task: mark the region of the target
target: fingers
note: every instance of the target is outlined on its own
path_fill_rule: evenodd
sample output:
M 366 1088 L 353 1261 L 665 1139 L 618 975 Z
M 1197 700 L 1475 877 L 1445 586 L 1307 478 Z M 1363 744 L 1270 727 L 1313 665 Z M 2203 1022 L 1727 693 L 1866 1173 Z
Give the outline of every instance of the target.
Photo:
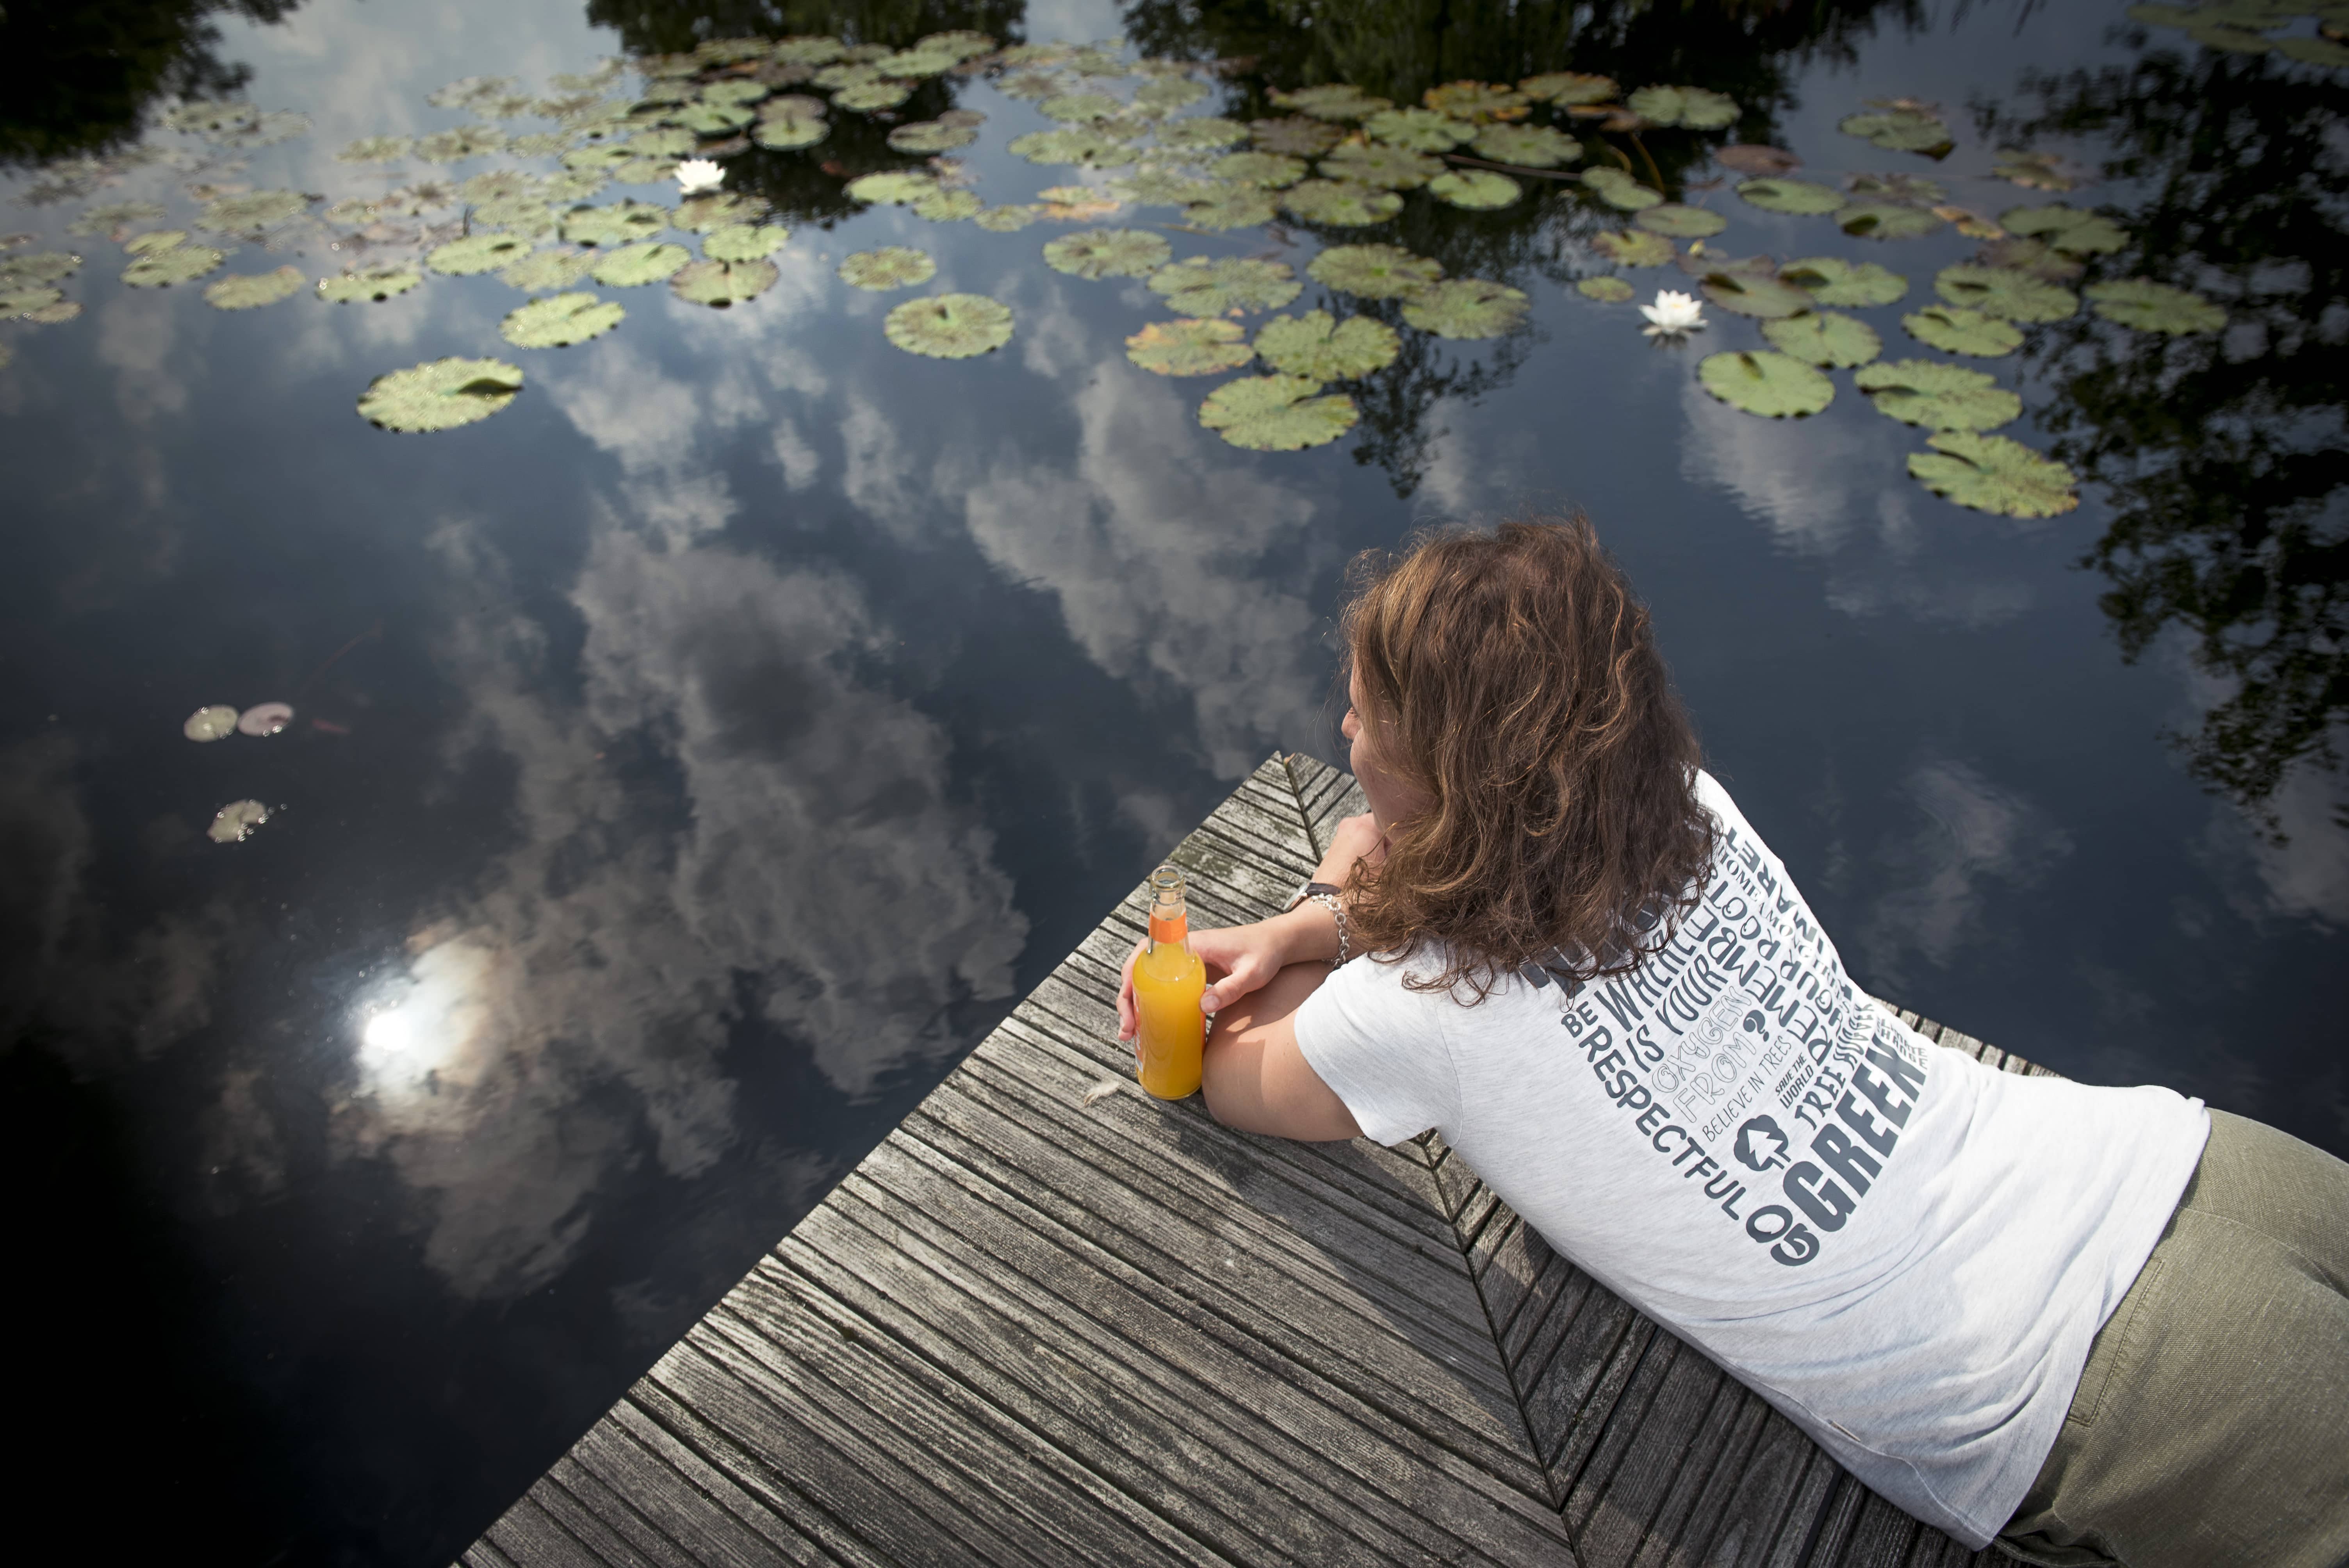
M 1210 1013 L 1216 1012 L 1262 986 L 1270 976 L 1263 956 L 1254 951 L 1237 955 L 1227 974 L 1220 980 L 1204 990 L 1201 998 L 1202 1010 Z
M 1140 943 L 1127 957 L 1123 967 L 1117 1003 L 1119 1024 L 1118 1038 L 1122 1041 L 1135 1037 L 1138 1025 L 1133 1003 L 1133 975 L 1135 963 L 1147 945 Z

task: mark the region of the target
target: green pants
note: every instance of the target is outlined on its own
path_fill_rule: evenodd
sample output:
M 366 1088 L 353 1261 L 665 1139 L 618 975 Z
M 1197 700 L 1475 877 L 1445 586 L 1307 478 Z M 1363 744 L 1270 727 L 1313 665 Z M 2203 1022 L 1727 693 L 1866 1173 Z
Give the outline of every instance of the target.
M 2009 1556 L 2054 1568 L 2119 1563 L 2129 1568 L 2337 1568 L 2349 1562 L 2349 1164 L 2260 1123 L 2213 1111 L 2211 1137 L 2193 1179 L 2147 1263 L 2095 1341 L 2062 1431 L 2025 1500 L 1996 1542 Z

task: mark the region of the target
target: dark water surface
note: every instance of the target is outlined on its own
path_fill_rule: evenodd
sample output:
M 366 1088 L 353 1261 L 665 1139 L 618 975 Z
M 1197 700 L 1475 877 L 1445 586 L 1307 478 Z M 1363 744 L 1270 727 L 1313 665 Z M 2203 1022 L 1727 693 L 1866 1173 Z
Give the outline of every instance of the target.
M 924 1093 L 1170 843 L 1274 748 L 1333 755 L 1330 623 L 1347 559 L 1431 521 L 1585 506 L 1648 595 L 1719 774 L 1793 869 L 1863 984 L 2085 1080 L 2164 1083 L 2349 1153 L 2339 923 L 2349 915 L 2349 845 L 2325 749 L 2342 705 L 2344 88 L 2323 68 L 2147 34 L 2108 5 L 1308 5 L 688 6 L 314 1 L 221 13 L 212 42 L 174 5 L 112 85 L 57 67 L 56 103 L 7 131 L 17 156 L 73 153 L 157 91 L 229 85 L 316 124 L 233 178 L 342 198 L 391 184 L 332 157 L 351 138 L 462 124 L 423 96 L 455 77 L 549 74 L 708 37 L 828 31 L 897 46 L 950 26 L 1035 41 L 1127 36 L 1136 52 L 1261 58 L 1215 87 L 1235 119 L 1265 115 L 1264 87 L 1345 78 L 1402 102 L 1441 81 L 1570 68 L 1719 88 L 1745 109 L 1732 130 L 1647 136 L 1671 191 L 1730 219 L 1718 250 L 1878 259 L 1912 280 L 1905 305 L 1863 312 L 1897 358 L 1936 270 L 1977 248 L 1954 232 L 1878 244 L 1740 202 L 1703 151 L 1730 139 L 1794 149 L 1807 178 L 1926 172 L 1978 212 L 2049 199 L 1987 177 L 1998 146 L 2054 150 L 2106 177 L 2064 199 L 2120 219 L 2131 238 L 2098 272 L 2197 286 L 2230 310 L 2224 334 L 2168 340 L 2080 316 L 1990 368 L 2028 407 L 2004 433 L 2065 457 L 2086 479 L 2076 511 L 2030 522 L 1959 510 L 1906 477 L 1922 438 L 1852 390 L 1799 424 L 1737 413 L 1697 387 L 1702 354 L 1759 346 L 1753 322 L 1723 313 L 1686 348 L 1651 346 L 1630 309 L 1575 293 L 1613 215 L 1562 183 L 1489 215 L 1413 203 L 1382 230 L 1167 232 L 1177 254 L 1309 256 L 1320 242 L 1389 239 L 1531 294 L 1526 329 L 1480 343 L 1407 335 L 1403 360 L 1356 390 L 1363 423 L 1314 451 L 1241 452 L 1194 420 L 1213 378 L 1164 380 L 1126 363 L 1123 338 L 1165 313 L 1140 281 L 1065 277 L 1038 260 L 1052 222 L 1006 235 L 846 201 L 843 175 L 904 165 L 870 126 L 807 153 L 737 160 L 795 226 L 773 290 L 723 314 L 637 287 L 617 331 L 568 350 L 512 350 L 495 329 L 519 296 L 492 277 L 438 278 L 390 303 L 213 311 L 194 286 L 126 289 L 113 241 L 63 232 L 91 203 L 154 196 L 182 226 L 192 204 L 160 168 L 0 222 L 83 254 L 77 321 L 5 327 L 0 439 L 8 505 L 0 827 L 7 847 L 6 1143 L 19 1211 L 21 1411 L 52 1455 L 24 1484 L 61 1512 L 144 1513 L 123 1540 L 247 1562 L 440 1563 L 460 1548 Z M 1016 335 L 984 360 L 916 358 L 884 339 L 885 296 L 840 284 L 840 257 L 884 242 L 931 251 L 938 281 L 1009 304 Z M 511 408 L 460 430 L 392 436 L 352 412 L 372 377 L 444 355 L 505 356 L 530 378 Z M 991 203 L 1090 176 L 1010 158 L 1005 141 L 1050 122 L 981 79 L 928 84 L 901 119 L 963 104 L 990 117 L 967 162 Z M 1937 100 L 1959 143 L 1940 163 L 1837 134 L 1866 97 Z M 200 705 L 294 705 L 285 734 L 193 745 L 180 725 Z M 206 839 L 216 808 L 251 797 L 275 814 L 242 844 Z M 338 270 L 317 230 L 299 255 L 233 254 L 232 271 Z M 1690 281 L 1671 268 L 1624 273 L 1645 296 Z

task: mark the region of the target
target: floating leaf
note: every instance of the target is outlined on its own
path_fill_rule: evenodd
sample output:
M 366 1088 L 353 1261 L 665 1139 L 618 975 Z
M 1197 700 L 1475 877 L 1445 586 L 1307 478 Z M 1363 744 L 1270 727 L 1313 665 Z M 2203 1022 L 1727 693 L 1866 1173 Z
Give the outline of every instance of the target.
M 1578 292 L 1593 300 L 1611 304 L 1627 302 L 1636 297 L 1637 291 L 1624 280 L 1611 276 L 1596 276 L 1579 279 L 1576 285 Z
M 905 170 L 890 170 L 865 175 L 850 181 L 844 189 L 844 194 L 853 201 L 879 204 L 909 204 L 938 191 L 940 187 L 936 177 L 926 173 Z
M 1993 222 L 1969 209 L 1954 205 L 1940 205 L 1930 209 L 1933 215 L 1951 223 L 1960 234 L 1971 238 L 1994 240 L 2004 236 L 2004 231 Z
M 1748 181 L 1736 187 L 1737 194 L 1748 202 L 1768 211 L 1796 215 L 1816 215 L 1837 211 L 1845 205 L 1843 194 L 1828 187 L 1808 181 L 1773 177 Z
M 788 242 L 790 229 L 781 225 L 757 225 L 737 222 L 714 229 L 705 235 L 702 244 L 703 254 L 712 260 L 725 262 L 745 262 L 766 259 Z
M 1400 338 L 1391 326 L 1365 315 L 1338 321 L 1319 308 L 1298 317 L 1277 315 L 1257 333 L 1254 352 L 1276 371 L 1318 381 L 1355 379 L 1392 365 L 1400 351 Z
M 2130 279 L 2090 284 L 2085 291 L 2095 314 L 2127 327 L 2178 335 L 2223 330 L 2227 318 L 2224 309 L 2199 293 L 2144 279 Z
M 1672 238 L 1701 239 L 1721 232 L 1727 226 L 1725 219 L 1709 210 L 1675 203 L 1665 203 L 1640 211 L 1632 220 L 1636 225 L 1653 233 Z
M 688 302 L 722 309 L 753 299 L 772 287 L 780 273 L 773 263 L 760 259 L 733 262 L 709 260 L 691 262 L 678 270 L 670 279 L 671 293 Z
M 305 212 L 308 200 L 300 193 L 285 191 L 263 191 L 217 198 L 207 204 L 196 222 L 198 227 L 213 232 L 241 235 L 259 232 L 291 221 Z
M 1278 309 L 1292 302 L 1302 290 L 1287 263 L 1253 258 L 1219 258 L 1191 257 L 1159 269 L 1149 278 L 1149 289 L 1165 297 L 1172 308 L 1185 316 L 1221 315 L 1228 312 Z
M 500 324 L 500 335 L 519 348 L 547 348 L 564 346 L 595 338 L 616 326 L 626 315 L 619 304 L 602 301 L 589 292 L 562 294 L 532 301 L 509 313 Z
M 1281 192 L 1281 205 L 1301 220 L 1331 227 L 1361 227 L 1389 221 L 1402 210 L 1402 196 L 1346 181 L 1313 179 L 1303 181 Z
M 96 235 L 109 233 L 131 224 L 157 221 L 165 217 L 165 208 L 152 201 L 135 201 L 98 205 L 87 210 L 68 226 L 67 232 L 77 235 Z
M 1248 139 L 1247 126 L 1229 119 L 1215 117 L 1200 117 L 1172 121 L 1160 128 L 1157 139 L 1166 148 L 1191 151 L 1208 151 L 1236 145 Z
M 1120 113 L 1124 106 L 1114 97 L 1099 93 L 1061 94 L 1045 99 L 1037 105 L 1039 110 L 1048 118 L 1065 122 L 1085 122 L 1111 118 Z
M 214 841 L 226 844 L 243 841 L 259 826 L 266 821 L 271 814 L 267 807 L 260 801 L 248 799 L 232 802 L 219 809 L 207 830 L 207 836 Z
M 840 263 L 836 275 L 853 286 L 876 292 L 921 284 L 930 280 L 937 271 L 934 259 L 920 250 L 899 246 L 888 246 L 850 254 Z
M 1983 264 L 2022 271 L 2047 281 L 2064 283 L 2079 277 L 2085 269 L 2080 260 L 2065 255 L 2038 239 L 2011 236 L 1982 246 L 1975 258 Z
M 1023 229 L 1038 220 L 1042 214 L 1040 208 L 1031 204 L 1009 204 L 985 208 L 972 218 L 976 226 L 991 232 L 1011 232 Z
M 1404 321 L 1415 327 L 1446 338 L 1473 340 L 1500 336 L 1518 325 L 1531 305 L 1527 295 L 1515 288 L 1481 279 L 1454 279 L 1431 284 L 1406 298 L 1403 307 Z
M 910 211 L 916 216 L 929 222 L 956 222 L 973 218 L 985 210 L 985 201 L 974 192 L 958 190 L 938 190 L 913 202 Z
M 1764 144 L 1733 144 L 1714 149 L 1712 155 L 1715 162 L 1736 172 L 1757 178 L 1775 178 L 1800 166 L 1801 161 L 1792 151 Z
M 434 248 L 426 257 L 426 264 L 433 271 L 448 275 L 472 275 L 493 271 L 520 261 L 532 252 L 531 242 L 522 236 L 501 232 L 492 232 L 468 236 Z
M 2002 150 L 1992 170 L 1993 175 L 2026 188 L 2059 192 L 2074 190 L 2082 181 L 2065 167 L 2062 159 L 2051 153 Z
M 1875 263 L 1852 263 L 1837 257 L 1812 257 L 1791 262 L 1778 273 L 1781 279 L 1806 291 L 1817 304 L 1844 308 L 1877 306 L 1896 303 L 1908 294 L 1909 279 Z
M 1060 221 L 1082 221 L 1116 212 L 1123 203 L 1094 187 L 1079 184 L 1051 186 L 1038 193 L 1044 216 Z
M 1134 103 L 1145 108 L 1164 111 L 1178 109 L 1197 102 L 1208 96 L 1208 89 L 1200 83 L 1182 77 L 1164 77 L 1146 83 L 1134 94 Z
M 1876 331 L 1863 321 L 1837 312 L 1805 312 L 1793 316 L 1765 320 L 1761 325 L 1762 335 L 1776 349 L 1812 365 L 1828 367 L 1847 367 L 1868 364 L 1881 353 L 1881 341 Z
M 58 252 L 40 252 L 0 259 L 0 284 L 13 285 L 54 284 L 72 275 L 82 264 L 79 255 Z M 177 232 L 164 232 L 160 234 L 133 240 L 127 248 L 135 254 L 144 254 L 149 248 L 141 242 L 151 238 L 159 242 L 151 249 L 167 249 L 184 242 L 186 235 Z
M 1359 413 L 1350 397 L 1340 394 L 1321 395 L 1320 382 L 1301 377 L 1275 375 L 1235 380 L 1217 388 L 1202 403 L 1198 421 L 1235 446 L 1252 450 L 1292 451 L 1322 445 L 1339 438 L 1358 421 Z
M 202 246 L 180 245 L 142 254 L 125 268 L 121 281 L 133 287 L 161 287 L 192 281 L 218 268 L 226 260 L 223 252 Z
M 1371 243 L 1334 246 L 1319 253 L 1307 266 L 1309 276 L 1332 289 L 1367 299 L 1407 298 L 1441 278 L 1444 270 L 1441 263 L 1394 245 Z
M 1936 158 L 1944 156 L 1954 147 L 1949 126 L 1938 116 L 1911 108 L 1857 113 L 1845 118 L 1838 125 L 1839 131 L 1866 139 L 1883 150 L 1915 152 Z
M 757 222 L 770 211 L 763 200 L 724 191 L 696 196 L 683 201 L 670 217 L 671 225 L 680 230 L 706 233 L 723 227 Z
M 606 205 L 573 207 L 563 215 L 560 224 L 561 237 L 568 243 L 595 246 L 615 246 L 649 239 L 667 229 L 671 215 L 667 208 L 630 200 Z
M 403 136 L 370 136 L 352 141 L 336 154 L 338 160 L 356 164 L 397 162 L 407 157 L 412 147 L 412 139 Z
M 1944 301 L 2005 320 L 2030 323 L 2045 323 L 2067 319 L 2078 312 L 2079 298 L 2066 288 L 2021 271 L 1959 263 L 1944 269 L 1935 278 L 1935 289 Z
M 885 320 L 885 332 L 891 343 L 909 352 L 941 358 L 967 358 L 988 353 L 1008 342 L 1013 332 L 1012 311 L 991 297 L 970 294 L 948 294 L 907 301 L 894 308 Z
M 1836 222 L 1848 235 L 1886 241 L 1920 237 L 1941 227 L 1943 220 L 1931 211 L 1902 204 L 1878 202 L 1852 204 L 1836 213 Z
M 568 288 L 588 275 L 597 258 L 591 253 L 553 247 L 535 252 L 501 270 L 498 275 L 502 282 L 526 292 Z
M 2023 343 L 2021 331 L 2006 321 L 1973 310 L 1946 305 L 1932 305 L 1902 317 L 1902 325 L 1916 339 L 1938 350 L 1982 357 L 1996 357 L 2014 352 Z
M 621 248 L 599 258 L 591 270 L 591 274 L 598 283 L 616 287 L 643 286 L 667 280 L 692 261 L 691 253 L 680 245 L 671 242 L 641 242 Z
M 1448 150 L 1473 138 L 1473 129 L 1437 112 L 1423 108 L 1399 108 L 1381 110 L 1369 116 L 1362 124 L 1366 133 L 1376 140 L 1424 152 L 1440 152 Z
M 1620 89 L 1612 78 L 1601 75 L 1570 72 L 1553 72 L 1532 77 L 1520 81 L 1517 88 L 1529 98 L 1564 107 L 1610 102 L 1618 98 Z
M 338 276 L 319 280 L 316 292 L 323 300 L 334 304 L 378 303 L 412 290 L 423 280 L 420 269 L 403 263 L 373 263 Z
M 1835 391 L 1829 377 L 1814 366 L 1782 352 L 1721 352 L 1705 357 L 1699 365 L 1699 381 L 1711 395 L 1740 410 L 1765 418 L 1797 418 L 1817 413 L 1831 404 Z
M 1665 200 L 1661 194 L 1618 170 L 1607 166 L 1586 170 L 1580 177 L 1582 182 L 1609 205 L 1620 210 L 1635 211 L 1660 204 Z
M 1179 206 L 1212 201 L 1240 187 L 1236 179 L 1201 179 L 1185 171 L 1158 168 L 1142 169 L 1112 182 L 1107 190 L 1121 201 L 1142 205 Z M 1225 160 L 1256 158 L 1260 154 L 1240 153 Z
M 0 285 L 0 319 L 34 319 L 52 311 L 63 302 L 63 294 L 57 289 L 34 285 Z
M 2276 41 L 2276 48 L 2278 52 L 2298 62 L 2333 69 L 2349 69 L 2349 46 L 2327 37 L 2289 37 Z M 2335 16 L 2336 25 L 2345 19 Z
M 1847 182 L 1856 202 L 1872 202 L 1929 207 L 1947 200 L 1948 191 L 1940 183 L 1927 177 L 1899 172 L 1871 174 L 1866 173 L 1848 176 Z
M 1933 493 L 1963 506 L 1992 514 L 2023 518 L 2048 518 L 2068 512 L 2077 506 L 2076 476 L 2067 468 L 2010 438 L 1967 431 L 1945 431 L 1929 438 L 1931 453 L 1912 453 L 1908 459 L 1909 472 Z
M 639 158 L 677 160 L 691 155 L 697 144 L 697 138 L 689 131 L 679 128 L 664 126 L 647 129 L 630 137 L 625 144 L 627 150 Z M 483 200 L 486 196 L 471 196 L 471 188 L 488 182 L 514 177 L 504 171 L 493 171 L 471 178 L 462 188 L 471 200 Z
M 754 110 L 741 105 L 703 102 L 688 106 L 674 114 L 675 123 L 700 137 L 717 137 L 751 125 L 757 118 Z M 866 106 L 847 101 L 847 94 L 835 95 L 834 101 L 844 107 L 854 108 Z M 895 101 L 902 102 L 905 94 L 902 88 L 895 90 Z M 873 108 L 894 107 L 886 104 L 873 104 Z
M 200 707 L 183 722 L 182 734 L 193 742 L 216 742 L 235 731 L 240 710 L 232 706 L 213 705 Z
M 2077 257 L 2120 251 L 2127 242 L 2127 232 L 2104 216 L 2057 203 L 2013 209 L 1999 215 L 2001 224 L 2013 234 L 2041 239 L 2054 249 Z
M 1143 231 L 1096 229 L 1066 235 L 1048 242 L 1043 248 L 1044 261 L 1057 272 L 1086 279 L 1146 276 L 1167 263 L 1171 249 L 1164 237 Z
M 702 101 L 716 103 L 745 104 L 753 103 L 768 96 L 770 89 L 766 84 L 753 77 L 735 77 L 710 83 L 702 89 Z
M 1497 123 L 1481 126 L 1470 145 L 1478 157 L 1523 168 L 1548 169 L 1579 159 L 1583 149 L 1578 140 L 1551 127 Z
M 1446 171 L 1446 165 L 1437 158 L 1404 148 L 1375 144 L 1352 143 L 1339 148 L 1321 161 L 1318 171 L 1326 178 L 1381 189 L 1402 191 L 1418 189 Z
M 1656 233 L 1634 230 L 1601 232 L 1592 238 L 1593 246 L 1619 265 L 1647 267 L 1667 264 L 1674 259 L 1675 252 L 1670 241 Z
M 1348 84 L 1331 84 L 1288 92 L 1274 90 L 1268 94 L 1269 101 L 1277 107 L 1293 109 L 1320 120 L 1358 120 L 1392 108 L 1390 100 L 1372 97 Z
M 498 360 L 452 357 L 429 362 L 378 377 L 357 401 L 358 413 L 381 428 L 400 432 L 425 432 L 454 428 L 485 418 L 508 406 L 524 385 L 521 369 Z
M 1817 300 L 1815 294 L 1794 283 L 1750 273 L 1717 271 L 1703 274 L 1699 284 L 1706 297 L 1728 311 L 1754 317 L 1775 318 L 1791 316 L 1811 308 Z
M 829 122 L 821 112 L 788 112 L 763 116 L 750 134 L 753 141 L 761 147 L 772 150 L 792 150 L 812 146 L 823 140 L 829 133 Z
M 1066 126 L 1057 129 L 1028 133 L 1010 141 L 1008 150 L 1014 155 L 1040 165 L 1072 165 L 1099 168 L 1123 167 L 1133 163 L 1136 155 L 1129 146 L 1089 129 Z
M 898 126 L 890 131 L 886 139 L 889 146 L 895 150 L 922 154 L 942 153 L 969 145 L 977 139 L 977 131 L 967 128 L 949 126 L 935 121 L 919 121 Z
M 1741 113 L 1735 101 L 1724 95 L 1694 87 L 1652 86 L 1634 90 L 1626 101 L 1630 111 L 1656 126 L 1678 126 L 1700 129 L 1719 129 L 1733 124 Z
M 1250 122 L 1249 128 L 1254 147 L 1260 151 L 1303 158 L 1318 157 L 1338 143 L 1344 133 L 1325 121 L 1295 116 L 1280 119 L 1261 119 Z
M 429 162 L 452 162 L 486 155 L 501 150 L 506 142 L 504 133 L 494 127 L 476 125 L 448 129 L 418 138 L 412 149 L 413 156 Z
M 304 273 L 288 264 L 263 274 L 241 274 L 222 279 L 207 286 L 204 296 L 208 304 L 223 310 L 241 310 L 259 307 L 285 299 L 304 288 Z
M 483 228 L 499 230 L 533 239 L 553 232 L 556 226 L 556 218 L 551 207 L 541 200 L 516 198 L 488 202 L 475 210 L 472 220 Z
M 1217 374 L 1247 365 L 1256 355 L 1243 328 L 1235 322 L 1217 317 L 1184 319 L 1151 324 L 1126 339 L 1127 358 L 1137 366 L 1157 374 L 1174 377 Z
M 2013 393 L 2001 387 L 1989 374 L 1940 362 L 1915 359 L 1867 365 L 1858 371 L 1855 383 L 1880 412 L 1903 422 L 1933 429 L 1987 430 L 2010 422 L 2022 413 L 2022 400 Z
M 1423 92 L 1423 103 L 1427 108 L 1456 119 L 1480 124 L 1522 119 L 1528 111 L 1528 95 L 1503 85 L 1470 81 L 1459 81 L 1431 88 Z
M 1479 170 L 1457 170 L 1438 175 L 1427 184 L 1430 194 L 1454 206 L 1470 210 L 1492 210 L 1511 205 L 1523 196 L 1520 182 L 1497 172 Z

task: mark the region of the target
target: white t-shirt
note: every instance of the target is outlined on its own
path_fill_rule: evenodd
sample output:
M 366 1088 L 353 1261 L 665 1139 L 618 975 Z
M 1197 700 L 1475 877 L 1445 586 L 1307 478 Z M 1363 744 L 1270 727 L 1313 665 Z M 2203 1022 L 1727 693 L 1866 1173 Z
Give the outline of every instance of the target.
M 1477 1006 L 1402 984 L 1428 965 L 1361 960 L 1336 970 L 1296 1015 L 1299 1048 L 1369 1137 L 1392 1145 L 1433 1127 L 1551 1246 L 1742 1378 L 1870 1487 L 1912 1514 L 1980 1549 L 2012 1516 L 2057 1437 L 2093 1339 L 2147 1258 L 2197 1165 L 2209 1128 L 2203 1104 L 2160 1087 L 2106 1088 L 2003 1073 L 1928 1042 L 1856 987 L 1783 868 L 1714 779 L 1700 775 L 1700 798 L 1720 823 L 1718 848 L 1705 894 L 1661 950 L 1628 976 L 1583 985 L 1512 976 Z

